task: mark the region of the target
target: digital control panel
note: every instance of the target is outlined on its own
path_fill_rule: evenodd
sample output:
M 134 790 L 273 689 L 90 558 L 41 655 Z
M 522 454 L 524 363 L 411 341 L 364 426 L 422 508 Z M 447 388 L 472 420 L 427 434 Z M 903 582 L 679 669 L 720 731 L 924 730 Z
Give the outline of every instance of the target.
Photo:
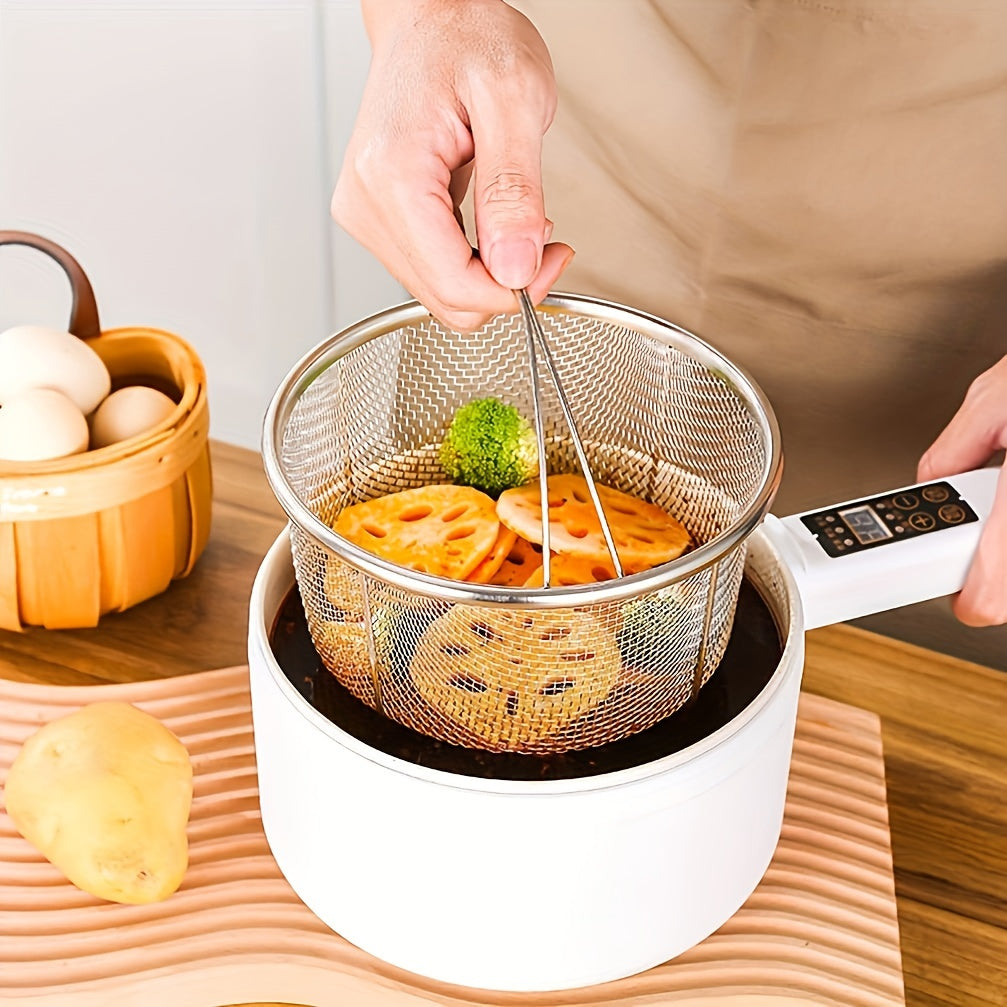
M 839 557 L 892 542 L 906 539 L 957 525 L 978 521 L 979 517 L 951 485 L 945 482 L 935 482 L 899 492 L 802 515 L 801 520 L 830 557 Z

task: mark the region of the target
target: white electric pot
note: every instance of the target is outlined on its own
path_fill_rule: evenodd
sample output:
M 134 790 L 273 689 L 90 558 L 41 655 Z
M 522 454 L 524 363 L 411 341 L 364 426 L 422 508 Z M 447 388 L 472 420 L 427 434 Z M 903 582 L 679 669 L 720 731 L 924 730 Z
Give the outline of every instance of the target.
M 252 705 L 263 826 L 276 861 L 298 896 L 328 925 L 355 945 L 397 966 L 443 981 L 499 990 L 542 991 L 600 983 L 636 973 L 673 957 L 713 932 L 743 904 L 769 865 L 780 833 L 804 652 L 800 605 L 792 580 L 763 534 L 751 538 L 748 575 L 760 587 L 787 642 L 779 667 L 760 695 L 729 724 L 688 749 L 652 763 L 585 779 L 525 782 L 484 780 L 415 766 L 365 745 L 313 709 L 290 684 L 271 651 L 267 636 L 294 576 L 286 533 L 275 542 L 256 577 L 251 600 L 249 655 Z
M 944 482 L 979 518 L 969 523 L 950 510 L 937 534 L 909 535 L 896 506 L 922 496 L 938 514 L 929 487 L 910 487 L 874 501 L 870 515 L 863 501 L 785 519 L 771 517 L 749 538 L 746 574 L 767 601 L 784 643 L 782 658 L 765 687 L 733 720 L 698 742 L 670 756 L 608 774 L 576 779 L 541 781 L 490 780 L 416 766 L 366 745 L 322 716 L 292 687 L 271 651 L 268 635 L 294 577 L 287 533 L 276 540 L 258 573 L 251 597 L 249 654 L 252 707 L 263 825 L 276 861 L 297 894 L 324 922 L 355 945 L 397 966 L 443 981 L 498 990 L 545 991 L 606 982 L 645 970 L 685 951 L 721 926 L 748 899 L 770 862 L 780 834 L 804 654 L 804 629 L 958 590 L 993 500 L 997 472 L 984 470 Z M 827 557 L 819 541 L 837 521 L 849 530 L 831 539 L 835 554 Z

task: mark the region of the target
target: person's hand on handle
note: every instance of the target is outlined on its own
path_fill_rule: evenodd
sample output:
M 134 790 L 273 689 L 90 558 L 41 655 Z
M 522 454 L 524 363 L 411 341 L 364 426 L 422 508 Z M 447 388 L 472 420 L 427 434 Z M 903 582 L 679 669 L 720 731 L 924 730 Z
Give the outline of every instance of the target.
M 929 481 L 983 466 L 998 451 L 1007 447 L 1007 355 L 973 382 L 962 405 L 945 429 L 922 457 L 918 467 L 918 481 Z M 954 602 L 954 613 L 964 624 L 975 626 L 1007 624 L 1007 465 L 999 476 L 993 510 L 987 522 L 963 589 Z
M 535 303 L 543 298 L 573 257 L 573 249 L 562 243 L 548 244 L 552 226 L 545 216 L 540 167 L 542 137 L 551 123 L 556 103 L 555 82 L 547 47 L 529 20 L 501 0 L 363 0 L 364 19 L 374 52 L 365 91 L 332 200 L 332 214 L 338 224 L 370 250 L 401 283 L 442 322 L 457 330 L 472 331 L 494 313 L 518 310 L 513 289 L 526 287 Z M 475 253 L 460 224 L 458 208 L 471 178 L 479 253 Z

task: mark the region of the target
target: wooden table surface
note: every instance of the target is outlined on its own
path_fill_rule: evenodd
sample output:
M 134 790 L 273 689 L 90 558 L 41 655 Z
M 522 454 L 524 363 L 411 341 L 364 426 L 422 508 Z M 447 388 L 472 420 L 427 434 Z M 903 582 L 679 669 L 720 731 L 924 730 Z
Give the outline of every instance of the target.
M 877 712 L 882 722 L 897 897 L 907 1005 L 1007 1005 L 1007 674 L 841 625 L 809 633 L 804 689 Z M 15 680 L 74 685 L 152 679 L 245 663 L 247 605 L 252 578 L 264 554 L 284 523 L 254 452 L 214 443 L 214 523 L 207 549 L 190 578 L 176 583 L 165 594 L 124 613 L 105 618 L 96 630 L 50 632 L 34 628 L 22 634 L 0 631 L 0 676 Z

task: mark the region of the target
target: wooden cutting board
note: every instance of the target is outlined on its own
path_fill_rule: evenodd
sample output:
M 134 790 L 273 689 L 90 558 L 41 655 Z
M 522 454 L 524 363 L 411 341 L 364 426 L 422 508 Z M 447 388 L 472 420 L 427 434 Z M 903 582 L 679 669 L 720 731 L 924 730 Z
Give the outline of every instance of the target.
M 323 1007 L 392 1007 L 500 1005 L 623 1007 L 760 1007 L 805 1004 L 857 1007 L 905 1005 L 879 722 L 876 715 L 817 696 L 802 694 L 782 838 L 768 872 L 745 906 L 714 935 L 676 959 L 640 975 L 596 987 L 552 994 L 502 994 L 445 985 L 400 970 L 367 955 L 332 932 L 305 907 L 283 879 L 269 851 L 260 822 L 246 667 L 237 667 L 158 681 L 89 687 L 58 687 L 0 681 L 0 783 L 23 741 L 41 724 L 101 698 L 129 701 L 163 720 L 186 743 L 195 768 L 195 794 L 189 827 L 190 867 L 180 891 L 152 907 L 107 904 L 75 889 L 18 834 L 0 810 L 0 1003 L 42 1007 L 204 1007 L 267 1000 Z

